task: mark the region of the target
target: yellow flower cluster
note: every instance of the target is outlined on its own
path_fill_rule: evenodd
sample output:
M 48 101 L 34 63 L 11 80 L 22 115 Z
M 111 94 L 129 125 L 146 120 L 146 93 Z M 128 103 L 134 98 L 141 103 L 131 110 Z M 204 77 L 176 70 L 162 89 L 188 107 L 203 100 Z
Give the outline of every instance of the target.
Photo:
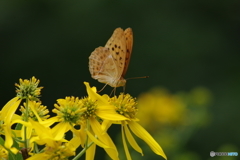
M 103 148 L 112 160 L 119 160 L 119 155 L 118 150 L 107 131 L 111 125 L 119 125 L 122 130 L 122 137 L 125 153 L 128 160 L 131 160 L 131 156 L 127 146 L 127 142 L 138 152 L 143 155 L 142 150 L 133 137 L 132 133 L 147 143 L 154 153 L 167 159 L 161 147 L 143 127 L 137 123 L 138 119 L 136 117 L 138 109 L 136 99 L 127 94 L 121 94 L 118 96 L 110 97 L 107 95 L 99 95 L 95 87 L 90 87 L 89 83 L 84 82 L 88 94 L 85 98 L 73 97 L 67 97 L 64 99 L 58 99 L 52 111 L 56 116 L 50 116 L 47 107 L 41 104 L 39 99 L 42 87 L 37 87 L 40 81 L 33 77 L 29 80 L 24 80 L 20 79 L 20 84 L 16 84 L 17 88 L 17 95 L 6 104 L 2 109 L 0 113 L 1 134 L 4 138 L 0 138 L 0 153 L 3 158 L 16 159 L 39 160 L 39 159 L 54 160 L 62 160 L 71 158 L 74 160 L 80 158 L 84 153 L 87 160 L 94 160 L 96 146 Z M 16 111 L 20 105 L 21 115 L 16 114 Z M 72 134 L 70 139 L 65 138 L 67 132 Z M 82 148 L 81 152 L 77 153 L 77 148 Z

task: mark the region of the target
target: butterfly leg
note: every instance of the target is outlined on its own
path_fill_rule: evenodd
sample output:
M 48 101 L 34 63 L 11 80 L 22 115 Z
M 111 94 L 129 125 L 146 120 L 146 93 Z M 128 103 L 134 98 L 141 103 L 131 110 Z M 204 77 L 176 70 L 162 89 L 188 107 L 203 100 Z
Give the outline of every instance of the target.
M 111 91 L 110 96 L 111 97 L 112 93 L 114 97 L 116 92 L 116 87 L 113 87 L 115 88 Z
M 125 93 L 126 87 L 126 83 L 123 87 L 123 95 Z
M 97 91 L 97 93 L 100 93 L 102 90 L 103 92 L 103 90 L 107 85 L 106 83 L 101 90 Z

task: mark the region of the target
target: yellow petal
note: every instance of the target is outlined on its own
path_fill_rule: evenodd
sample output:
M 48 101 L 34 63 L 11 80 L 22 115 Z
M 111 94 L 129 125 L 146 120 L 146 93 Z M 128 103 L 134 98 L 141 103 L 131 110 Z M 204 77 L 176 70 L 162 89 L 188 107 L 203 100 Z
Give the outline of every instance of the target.
M 19 123 L 25 126 L 30 127 L 32 126 L 31 123 L 24 121 L 21 119 L 16 119 L 12 121 L 11 124 L 12 125 L 16 123 Z
M 52 124 L 58 122 L 58 118 L 57 117 L 53 117 L 51 118 L 50 118 L 46 120 L 39 122 L 41 124 L 47 127 L 51 126 Z
M 72 138 L 69 142 L 70 143 L 67 143 L 68 146 L 72 148 L 73 152 L 75 150 L 80 146 L 81 142 L 80 138 L 76 136 Z
M 119 159 L 118 156 L 118 152 L 116 147 L 112 140 L 107 133 L 103 132 L 103 129 L 102 131 L 101 126 L 98 121 L 93 118 L 91 118 L 90 121 L 91 126 L 94 133 L 98 136 L 99 140 L 106 144 L 106 145 L 110 147 L 111 148 L 104 148 L 104 149 L 107 153 L 113 160 L 117 160 Z
M 81 140 L 81 146 L 84 148 L 87 137 L 86 130 L 85 132 L 86 125 L 85 127 L 84 123 L 78 131 L 77 129 L 78 133 L 76 133 L 76 136 L 79 136 Z
M 69 131 L 70 128 L 69 123 L 60 122 L 60 123 L 57 124 L 57 125 L 52 128 L 53 136 L 54 134 L 54 139 L 59 140 L 61 140 L 64 136 L 67 131 Z
M 29 158 L 26 159 L 28 160 L 33 160 L 46 159 L 46 153 L 38 153 L 34 155 Z
M 29 106 L 37 118 L 40 123 L 42 121 L 36 110 L 32 101 L 29 101 Z
M 126 154 L 127 160 L 132 160 L 131 157 L 130 153 L 129 152 L 128 148 L 125 137 L 124 132 L 123 126 L 121 126 L 122 128 L 121 127 L 122 137 L 123 143 L 125 154 Z
M 167 159 L 167 158 L 165 154 L 160 146 L 153 138 L 142 126 L 137 123 L 133 121 L 130 121 L 132 122 L 128 122 L 130 123 L 128 124 L 133 133 L 137 136 L 143 140 L 149 145 L 153 152 L 157 153 L 156 154 L 160 155 L 164 158 Z
M 142 154 L 143 157 L 143 153 L 142 150 L 137 143 L 131 133 L 126 125 L 124 123 L 124 130 L 128 141 L 133 148 L 138 152 Z
M 74 146 L 76 146 L 76 148 L 81 145 L 82 141 L 82 138 L 81 131 L 76 129 L 73 127 L 72 126 L 71 131 L 72 131 L 74 136 L 73 137 L 71 140 L 71 141 L 75 141 L 73 143 Z
M 11 131 L 12 130 L 7 127 L 7 126 L 3 126 L 5 127 L 3 128 L 5 133 L 5 141 L 4 146 L 9 149 L 10 149 L 12 153 L 16 154 L 18 151 L 15 147 L 12 147 L 13 143 L 12 135 Z
M 13 144 L 13 141 L 11 131 L 8 127 L 5 126 L 3 129 L 4 129 L 5 135 L 5 144 L 4 144 L 6 148 L 10 149 Z
M 11 121 L 13 116 L 21 101 L 18 97 L 16 97 L 12 99 L 3 107 L 1 114 L 0 119 L 1 120 L 5 122 L 5 126 L 3 127 L 5 132 L 5 144 L 4 144 L 6 148 L 10 149 L 14 152 L 14 149 L 11 149 L 12 144 L 13 146 L 13 142 L 11 128 Z
M 90 98 L 95 101 L 97 100 L 99 105 L 103 105 L 108 104 L 108 101 L 102 97 L 98 94 L 96 93 L 96 89 L 94 89 L 90 88 L 90 86 L 88 82 L 84 82 L 85 85 L 87 89 L 87 92 Z M 95 88 L 94 86 L 93 88 Z
M 94 137 L 89 131 L 86 131 L 87 134 L 92 141 L 99 146 L 103 148 L 111 148 L 100 141 L 96 138 L 95 139 L 95 135 Z
M 119 114 L 114 110 L 108 109 L 102 109 L 98 108 L 98 111 L 97 109 L 96 113 L 100 118 L 113 121 L 118 121 L 127 120 L 129 119 Z
M 3 119 L 7 116 L 6 115 L 9 111 L 12 105 L 16 103 L 19 99 L 18 97 L 15 97 L 13 98 L 5 104 L 3 108 L 2 109 L 1 113 L 0 120 L 5 120 Z
M 89 148 L 87 149 L 86 154 L 86 160 L 94 160 L 96 147 L 96 144 L 94 144 Z
M 2 113 L 4 117 L 4 122 L 5 120 L 6 125 L 10 125 L 10 121 L 11 121 L 13 116 L 19 105 L 21 101 L 22 100 L 19 100 L 15 101 L 9 104 L 9 106 L 6 106 L 5 110 L 7 107 L 7 111 L 3 111 Z
M 104 120 L 101 125 L 101 127 L 103 131 L 103 132 L 107 132 L 108 128 L 112 125 L 112 122 L 108 120 Z
M 33 127 L 34 128 L 36 132 L 39 137 L 39 141 L 35 141 L 38 143 L 44 144 L 45 142 L 48 146 L 55 147 L 56 143 L 56 141 L 68 142 L 68 141 L 62 138 L 63 139 L 55 139 L 54 134 L 53 136 L 53 131 L 49 128 L 42 125 L 41 124 L 30 119 L 29 118 L 29 122 L 31 122 Z

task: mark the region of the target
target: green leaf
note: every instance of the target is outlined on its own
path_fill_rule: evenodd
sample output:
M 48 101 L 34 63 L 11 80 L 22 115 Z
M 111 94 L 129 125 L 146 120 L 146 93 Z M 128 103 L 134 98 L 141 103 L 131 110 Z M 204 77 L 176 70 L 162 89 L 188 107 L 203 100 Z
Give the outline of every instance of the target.
M 15 130 L 21 130 L 22 126 L 22 124 L 18 123 L 15 128 Z

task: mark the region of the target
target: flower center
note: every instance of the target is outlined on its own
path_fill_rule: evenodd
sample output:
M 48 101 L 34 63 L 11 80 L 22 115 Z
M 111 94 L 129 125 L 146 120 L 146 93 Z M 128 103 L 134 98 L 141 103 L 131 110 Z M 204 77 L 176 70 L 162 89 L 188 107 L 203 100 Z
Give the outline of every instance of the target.
M 124 94 L 122 93 L 118 96 L 120 97 L 113 96 L 115 97 L 111 98 L 111 104 L 115 106 L 116 108 L 116 112 L 128 118 L 132 119 L 136 119 L 135 117 L 138 111 L 138 108 L 136 107 L 137 103 L 135 98 L 133 98 L 128 94 Z

